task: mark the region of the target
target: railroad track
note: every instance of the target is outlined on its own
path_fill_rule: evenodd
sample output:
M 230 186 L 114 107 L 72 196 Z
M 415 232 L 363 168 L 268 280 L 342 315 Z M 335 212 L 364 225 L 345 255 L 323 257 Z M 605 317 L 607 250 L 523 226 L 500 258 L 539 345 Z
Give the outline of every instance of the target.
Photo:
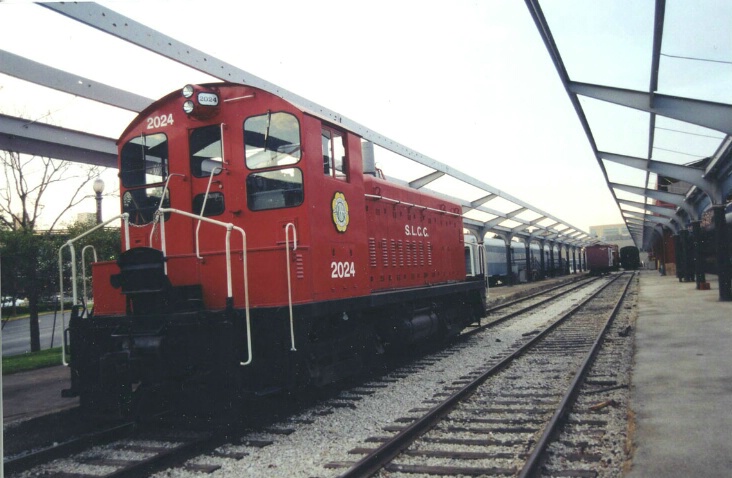
M 37 467 L 33 474 L 42 473 L 46 476 L 75 477 L 85 477 L 85 470 L 95 476 L 144 476 L 157 470 L 172 466 L 197 471 L 214 471 L 220 464 L 216 466 L 217 459 L 221 463 L 257 460 L 264 450 L 277 447 L 284 437 L 311 426 L 318 427 L 319 417 L 337 416 L 343 410 L 358 414 L 361 401 L 390 388 L 399 388 L 400 381 L 419 373 L 424 369 L 441 366 L 441 361 L 450 360 L 457 350 L 470 345 L 463 343 L 473 340 L 468 336 L 461 338 L 446 349 L 414 359 L 380 376 L 368 379 L 337 392 L 317 405 L 310 411 L 288 420 L 283 424 L 262 427 L 245 432 L 232 430 L 229 435 L 192 434 L 182 437 L 166 436 L 165 432 L 159 431 L 145 437 L 142 432 L 134 439 L 125 438 L 81 452 L 67 458 Z M 491 334 L 513 322 L 508 319 L 521 320 L 516 309 L 528 310 L 540 307 L 544 309 L 551 307 L 548 296 L 556 300 L 591 282 L 582 280 L 569 285 L 565 284 L 491 309 L 493 317 L 500 310 L 503 315 L 483 325 L 484 330 L 492 330 Z M 56 451 L 56 457 L 64 454 Z M 477 330 L 468 335 L 478 334 Z M 198 455 L 200 459 L 190 459 Z
M 500 322 L 545 305 L 566 295 L 587 286 L 600 278 L 598 277 L 586 277 L 573 281 L 564 283 L 521 297 L 503 302 L 487 308 L 486 313 L 489 319 L 488 324 Z M 500 317 L 494 318 L 500 311 L 502 311 Z
M 397 424 L 385 429 L 395 434 L 389 437 L 372 437 L 367 441 L 381 445 L 353 449 L 350 453 L 366 455 L 355 463 L 333 462 L 327 468 L 348 468 L 338 476 L 345 478 L 372 476 L 384 470 L 388 473 L 415 473 L 449 476 L 534 476 L 545 458 L 545 452 L 552 436 L 565 421 L 578 389 L 622 301 L 630 279 L 617 291 L 616 280 L 624 276 L 618 275 L 590 297 L 536 334 L 528 334 L 515 350 L 505 356 L 498 357 L 483 370 L 473 371 L 436 396 L 434 406 L 412 409 L 413 414 L 400 419 Z M 595 304 L 604 297 L 612 297 L 613 307 L 600 307 Z M 598 310 L 612 310 L 598 317 Z
M 109 429 L 85 435 L 8 461 L 4 464 L 6 476 L 14 476 L 25 470 L 32 470 L 29 476 L 38 476 L 62 478 L 123 477 L 140 477 L 172 466 L 191 471 L 210 473 L 219 467 L 186 463 L 187 458 L 213 450 L 225 440 L 225 433 L 193 432 L 169 432 L 132 423 L 126 423 Z

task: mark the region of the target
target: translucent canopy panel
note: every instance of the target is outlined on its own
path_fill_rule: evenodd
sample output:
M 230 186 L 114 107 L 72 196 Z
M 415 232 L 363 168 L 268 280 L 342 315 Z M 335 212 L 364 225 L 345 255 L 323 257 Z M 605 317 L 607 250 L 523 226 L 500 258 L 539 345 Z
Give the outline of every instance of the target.
M 530 222 L 535 220 L 542 216 L 539 214 L 533 211 L 527 210 L 517 215 L 516 217 L 522 219 L 522 220 Z
M 642 202 L 645 200 L 645 196 L 635 194 L 619 189 L 615 189 L 615 194 L 618 199 L 622 199 L 627 200 L 638 202 Z
M 647 157 L 648 151 L 648 135 L 650 114 L 595 99 L 581 97 L 580 102 L 593 134 L 598 150 L 636 157 Z
M 503 221 L 502 220 L 500 224 L 499 225 L 506 228 L 513 229 L 524 224 L 520 223 L 511 219 L 507 219 Z
M 542 227 L 548 227 L 552 226 L 556 224 L 556 221 L 550 218 L 547 218 L 543 220 L 538 222 L 538 225 Z
M 654 2 L 594 2 L 583 0 L 541 0 L 541 6 L 570 77 L 572 81 L 614 86 L 624 88 L 639 90 L 647 89 L 650 79 L 648 64 L 652 49 L 652 28 L 654 17 Z
M 484 223 L 493 220 L 499 216 L 494 215 L 484 212 L 476 210 L 471 210 L 464 213 L 463 216 L 468 219 L 472 219 Z
M 610 182 L 622 184 L 642 188 L 646 188 L 646 178 L 647 172 L 639 169 L 633 168 L 609 161 L 603 161 Z
M 427 192 L 432 191 L 443 194 L 462 199 L 468 202 L 475 201 L 486 196 L 486 191 L 471 185 L 465 183 L 457 179 L 450 176 L 444 175 L 426 185 L 423 189 Z M 412 177 L 413 181 L 419 177 Z
M 664 22 L 664 34 L 659 71 L 659 93 L 724 103 L 732 103 L 732 32 L 729 21 L 732 16 L 732 3 L 718 0 L 696 0 L 692 3 L 677 0 L 666 2 L 666 10 Z
M 631 212 L 637 214 L 645 214 L 645 209 L 629 205 L 621 205 L 621 209 L 623 213 L 627 212 Z
M 655 135 L 652 159 L 677 164 L 687 164 L 714 155 L 724 137 L 722 133 L 695 125 L 663 117 L 657 117 L 655 129 Z M 732 70 L 732 66 L 728 67 Z
M 513 212 L 520 209 L 520 206 L 510 201 L 500 197 L 497 197 L 484 204 L 485 206 L 491 209 L 499 211 L 506 214 Z
M 434 171 L 433 169 L 410 160 L 402 156 L 375 145 L 374 148 L 374 155 L 377 168 L 381 170 L 387 178 L 392 178 L 407 182 L 428 174 Z

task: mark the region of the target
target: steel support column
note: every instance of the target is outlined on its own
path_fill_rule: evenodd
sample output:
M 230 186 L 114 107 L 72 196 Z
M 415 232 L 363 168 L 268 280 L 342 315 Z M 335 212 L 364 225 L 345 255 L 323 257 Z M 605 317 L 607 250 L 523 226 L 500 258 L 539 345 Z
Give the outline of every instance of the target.
M 550 271 L 550 277 L 555 277 L 556 273 L 555 269 L 554 256 L 554 243 L 550 243 L 550 259 L 549 263 Z
M 692 235 L 688 229 L 684 229 L 684 256 L 685 260 L 684 269 L 685 274 L 684 279 L 685 282 L 695 282 L 695 269 L 694 246 Z
M 692 239 L 694 247 L 694 270 L 696 282 L 696 288 L 697 290 L 701 289 L 701 284 L 706 281 L 703 260 L 703 253 L 702 249 L 703 245 L 701 234 L 701 222 L 697 220 L 692 222 Z
M 506 266 L 507 270 L 506 274 L 507 286 L 513 286 L 514 284 L 512 265 L 512 260 L 511 241 L 505 241 Z
M 717 263 L 719 287 L 719 301 L 728 301 L 732 300 L 732 286 L 728 250 L 725 214 L 725 204 L 713 205 L 713 213 L 717 259 Z
M 539 272 L 539 279 L 546 279 L 546 263 L 544 260 L 544 247 L 547 242 L 543 241 L 539 241 L 539 262 L 540 262 L 539 266 L 541 270 Z
M 684 231 L 682 231 L 678 234 L 674 234 L 672 238 L 674 242 L 674 248 L 676 268 L 676 276 L 679 282 L 683 282 L 685 274 L 684 268 L 686 263 L 684 254 L 685 250 L 683 234 Z
M 556 274 L 561 276 L 564 275 L 564 266 L 562 266 L 562 246 L 563 245 L 559 244 L 559 251 L 557 259 L 557 262 L 559 262 L 559 274 Z

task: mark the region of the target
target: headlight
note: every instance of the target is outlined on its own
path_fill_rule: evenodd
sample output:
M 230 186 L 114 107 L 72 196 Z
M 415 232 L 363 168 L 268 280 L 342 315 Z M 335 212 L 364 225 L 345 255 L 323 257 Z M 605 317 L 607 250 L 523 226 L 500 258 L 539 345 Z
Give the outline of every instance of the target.
M 193 94 L 194 90 L 193 86 L 189 84 L 185 86 L 182 90 L 182 96 L 186 98 L 190 98 Z
M 183 110 L 186 114 L 190 114 L 194 109 L 194 105 L 193 101 L 189 100 L 188 100 L 184 102 L 183 106 Z

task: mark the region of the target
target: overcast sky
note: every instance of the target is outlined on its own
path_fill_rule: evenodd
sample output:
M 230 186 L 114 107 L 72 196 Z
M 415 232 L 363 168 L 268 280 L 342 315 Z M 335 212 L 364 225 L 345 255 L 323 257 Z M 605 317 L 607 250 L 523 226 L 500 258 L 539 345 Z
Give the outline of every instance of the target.
M 120 13 L 341 114 L 411 148 L 481 180 L 588 232 L 590 226 L 623 222 L 589 144 L 524 2 L 513 0 L 469 1 L 287 1 L 283 0 L 224 2 L 157 1 L 100 2 Z M 206 77 L 27 2 L 4 2 L 0 4 L 0 48 L 55 67 L 156 99 L 191 82 L 206 81 Z M 654 2 L 648 1 L 595 2 L 556 0 L 541 3 L 573 79 L 643 90 L 648 89 Z M 104 135 L 116 138 L 134 115 L 89 104 L 85 100 L 49 91 L 0 75 L 0 110 Z M 720 59 L 730 60 L 730 9 L 709 1 L 691 11 L 686 2 L 670 2 L 667 14 L 668 30 L 689 32 L 684 22 L 696 22 L 705 28 L 693 35 L 668 35 L 669 49 L 679 55 L 719 54 Z M 642 156 L 647 153 L 648 116 L 582 100 L 590 119 L 608 125 L 596 138 L 601 149 Z M 729 66 L 711 64 L 711 71 L 689 77 L 676 74 L 676 59 L 666 56 L 661 85 L 674 95 L 705 90 L 709 100 L 729 102 Z M 703 156 L 714 153 L 714 139 L 686 154 Z M 377 153 L 377 162 L 389 175 L 392 158 Z M 119 209 L 114 200 L 106 200 L 105 215 L 112 216 Z M 689 18 L 705 8 L 715 14 L 701 19 Z M 674 162 L 690 161 L 695 158 L 684 156 Z M 107 175 L 108 184 L 117 178 Z

